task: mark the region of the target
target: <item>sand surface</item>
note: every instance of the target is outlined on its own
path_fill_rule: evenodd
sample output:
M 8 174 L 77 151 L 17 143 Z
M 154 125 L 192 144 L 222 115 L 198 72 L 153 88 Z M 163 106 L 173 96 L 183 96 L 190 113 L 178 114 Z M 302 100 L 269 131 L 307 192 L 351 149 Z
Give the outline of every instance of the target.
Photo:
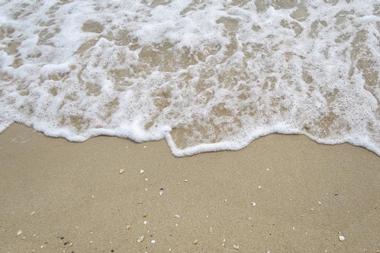
M 317 144 L 302 136 L 271 135 L 257 140 L 241 151 L 210 153 L 184 158 L 174 158 L 163 141 L 137 144 L 124 139 L 109 137 L 94 138 L 82 143 L 71 143 L 65 140 L 46 137 L 26 127 L 14 124 L 0 135 L 0 252 L 20 253 L 41 252 L 97 253 L 106 252 L 293 252 L 380 252 L 380 157 L 364 149 L 348 145 L 329 146 Z

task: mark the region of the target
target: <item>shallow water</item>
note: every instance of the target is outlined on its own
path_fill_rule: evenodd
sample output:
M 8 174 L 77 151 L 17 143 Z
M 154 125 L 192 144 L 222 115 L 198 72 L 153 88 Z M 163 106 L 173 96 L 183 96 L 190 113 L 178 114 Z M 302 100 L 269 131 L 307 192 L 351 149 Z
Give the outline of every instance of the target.
M 61 136 L 73 141 L 82 141 L 100 134 L 128 137 L 136 141 L 156 140 L 166 138 L 174 154 L 180 156 L 207 151 L 242 148 L 259 136 L 275 132 L 286 133 L 303 133 L 319 142 L 332 144 L 346 142 L 362 146 L 380 154 L 380 0 L 314 0 L 306 1 L 288 0 L 257 1 L 238 0 L 223 1 L 215 0 L 128 0 L 118 1 L 42 0 L 38 1 L 0 0 L 0 132 L 13 122 L 21 122 L 51 136 Z

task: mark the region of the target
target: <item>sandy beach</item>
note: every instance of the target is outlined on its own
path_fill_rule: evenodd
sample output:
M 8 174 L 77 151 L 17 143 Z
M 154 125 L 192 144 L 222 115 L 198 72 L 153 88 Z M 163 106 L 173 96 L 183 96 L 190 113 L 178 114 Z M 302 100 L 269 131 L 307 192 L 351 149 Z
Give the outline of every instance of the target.
M 164 141 L 138 144 L 125 139 L 110 137 L 97 137 L 82 143 L 71 143 L 61 138 L 50 138 L 21 125 L 14 124 L 0 135 L 0 253 L 49 252 L 91 253 L 102 252 L 322 252 L 380 252 L 380 158 L 365 149 L 344 144 L 332 146 L 318 144 L 303 136 L 270 135 L 253 142 L 245 149 L 235 152 L 205 153 L 191 157 L 174 158 Z

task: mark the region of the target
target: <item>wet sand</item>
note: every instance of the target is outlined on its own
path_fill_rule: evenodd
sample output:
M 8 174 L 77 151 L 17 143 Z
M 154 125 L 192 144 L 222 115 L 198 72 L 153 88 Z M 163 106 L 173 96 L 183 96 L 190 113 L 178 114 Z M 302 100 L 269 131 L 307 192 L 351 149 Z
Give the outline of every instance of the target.
M 10 253 L 49 252 L 89 253 L 108 252 L 289 252 L 380 252 L 380 157 L 364 149 L 345 144 L 331 146 L 318 144 L 303 136 L 270 135 L 255 141 L 246 148 L 236 152 L 207 153 L 185 158 L 175 158 L 170 152 L 164 141 L 138 144 L 124 139 L 112 137 L 97 137 L 82 143 L 71 143 L 63 139 L 50 138 L 20 125 L 13 125 L 0 135 L 0 252 Z

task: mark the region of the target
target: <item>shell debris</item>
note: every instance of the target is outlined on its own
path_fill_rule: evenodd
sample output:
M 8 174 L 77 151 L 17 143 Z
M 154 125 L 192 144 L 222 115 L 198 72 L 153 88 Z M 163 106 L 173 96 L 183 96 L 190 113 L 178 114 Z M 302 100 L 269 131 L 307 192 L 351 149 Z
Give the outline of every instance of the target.
M 120 169 L 119 172 L 119 174 L 122 174 L 126 171 L 124 169 Z
M 138 237 L 137 242 L 138 242 L 140 243 L 144 241 L 144 235 L 140 235 L 142 236 Z
M 241 247 L 237 244 L 234 244 L 233 247 L 235 250 L 239 250 L 240 248 Z
M 22 230 L 18 230 L 17 235 L 18 236 L 19 236 L 24 232 Z
M 339 235 L 339 241 L 344 241 L 346 239 L 345 236 L 341 235 Z

